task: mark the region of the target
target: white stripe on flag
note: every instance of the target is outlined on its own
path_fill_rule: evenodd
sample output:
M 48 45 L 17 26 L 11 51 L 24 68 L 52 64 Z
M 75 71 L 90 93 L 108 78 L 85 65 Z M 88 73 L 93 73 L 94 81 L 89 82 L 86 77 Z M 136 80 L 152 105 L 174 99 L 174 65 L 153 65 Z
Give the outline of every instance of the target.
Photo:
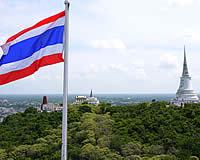
M 48 46 L 44 48 L 43 48 L 40 50 L 34 53 L 32 56 L 25 59 L 19 61 L 6 64 L 2 65 L 0 68 L 0 74 L 4 74 L 8 73 L 12 71 L 15 71 L 23 69 L 30 66 L 33 62 L 40 59 L 45 56 L 61 53 L 62 53 L 63 49 L 63 44 L 58 44 L 54 45 Z

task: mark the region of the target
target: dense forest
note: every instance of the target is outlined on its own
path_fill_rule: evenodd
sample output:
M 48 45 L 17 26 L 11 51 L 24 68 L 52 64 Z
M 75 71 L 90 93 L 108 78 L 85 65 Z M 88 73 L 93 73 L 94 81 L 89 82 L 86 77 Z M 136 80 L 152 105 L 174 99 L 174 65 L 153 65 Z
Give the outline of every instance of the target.
M 87 104 L 70 106 L 68 110 L 69 115 L 68 136 L 68 155 L 70 160 L 198 160 L 200 156 L 200 104 L 190 104 L 180 107 L 170 106 L 164 102 L 157 102 L 153 103 L 144 103 L 125 106 L 112 106 L 109 104 L 101 104 L 98 106 L 91 106 Z M 0 125 L 0 160 L 60 160 L 61 138 L 61 128 L 62 114 L 58 112 L 53 112 L 49 113 L 45 112 L 42 113 L 33 108 L 29 108 L 23 113 L 19 113 L 7 117 Z

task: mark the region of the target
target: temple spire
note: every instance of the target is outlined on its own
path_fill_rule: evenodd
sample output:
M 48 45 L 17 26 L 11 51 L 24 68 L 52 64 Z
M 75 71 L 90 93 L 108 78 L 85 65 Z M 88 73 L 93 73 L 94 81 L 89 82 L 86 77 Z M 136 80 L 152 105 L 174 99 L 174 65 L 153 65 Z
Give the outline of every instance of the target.
M 185 45 L 184 48 L 184 57 L 183 70 L 182 76 L 189 76 L 188 68 L 187 65 L 186 52 Z
M 91 88 L 90 98 L 91 97 L 93 97 L 93 92 Z

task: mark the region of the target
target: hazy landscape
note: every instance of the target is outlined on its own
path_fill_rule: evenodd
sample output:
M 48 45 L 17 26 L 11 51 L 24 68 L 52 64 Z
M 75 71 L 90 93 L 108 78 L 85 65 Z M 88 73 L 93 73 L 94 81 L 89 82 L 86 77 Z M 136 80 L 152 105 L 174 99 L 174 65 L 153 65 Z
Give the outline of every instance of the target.
M 154 99 L 158 101 L 168 101 L 168 103 L 171 99 L 175 98 L 175 94 L 96 94 L 95 97 L 96 97 L 102 102 L 112 103 L 113 105 L 122 104 L 140 103 L 143 102 L 150 102 Z M 22 103 L 22 102 L 26 103 L 30 103 L 41 104 L 43 96 L 47 96 L 50 103 L 62 103 L 62 95 L 60 94 L 47 94 L 27 95 L 29 94 L 23 95 L 24 94 L 20 95 L 0 95 L 0 101 L 3 100 L 7 100 L 11 103 Z M 88 94 L 69 94 L 69 103 L 73 103 L 75 100 L 75 96 L 80 95 L 88 96 Z

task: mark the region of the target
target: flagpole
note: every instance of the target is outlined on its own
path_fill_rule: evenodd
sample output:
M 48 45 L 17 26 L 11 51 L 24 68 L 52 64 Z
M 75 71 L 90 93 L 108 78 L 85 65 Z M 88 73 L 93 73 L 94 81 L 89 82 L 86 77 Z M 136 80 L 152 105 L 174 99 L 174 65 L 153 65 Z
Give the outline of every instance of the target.
M 69 7 L 70 3 L 66 0 L 64 1 L 65 7 L 65 24 L 64 41 L 65 39 L 64 46 L 64 74 L 63 91 L 63 104 L 62 121 L 62 147 L 61 156 L 61 160 L 67 160 L 68 156 L 67 143 L 67 136 L 68 118 L 68 83 L 68 59 L 69 41 Z

